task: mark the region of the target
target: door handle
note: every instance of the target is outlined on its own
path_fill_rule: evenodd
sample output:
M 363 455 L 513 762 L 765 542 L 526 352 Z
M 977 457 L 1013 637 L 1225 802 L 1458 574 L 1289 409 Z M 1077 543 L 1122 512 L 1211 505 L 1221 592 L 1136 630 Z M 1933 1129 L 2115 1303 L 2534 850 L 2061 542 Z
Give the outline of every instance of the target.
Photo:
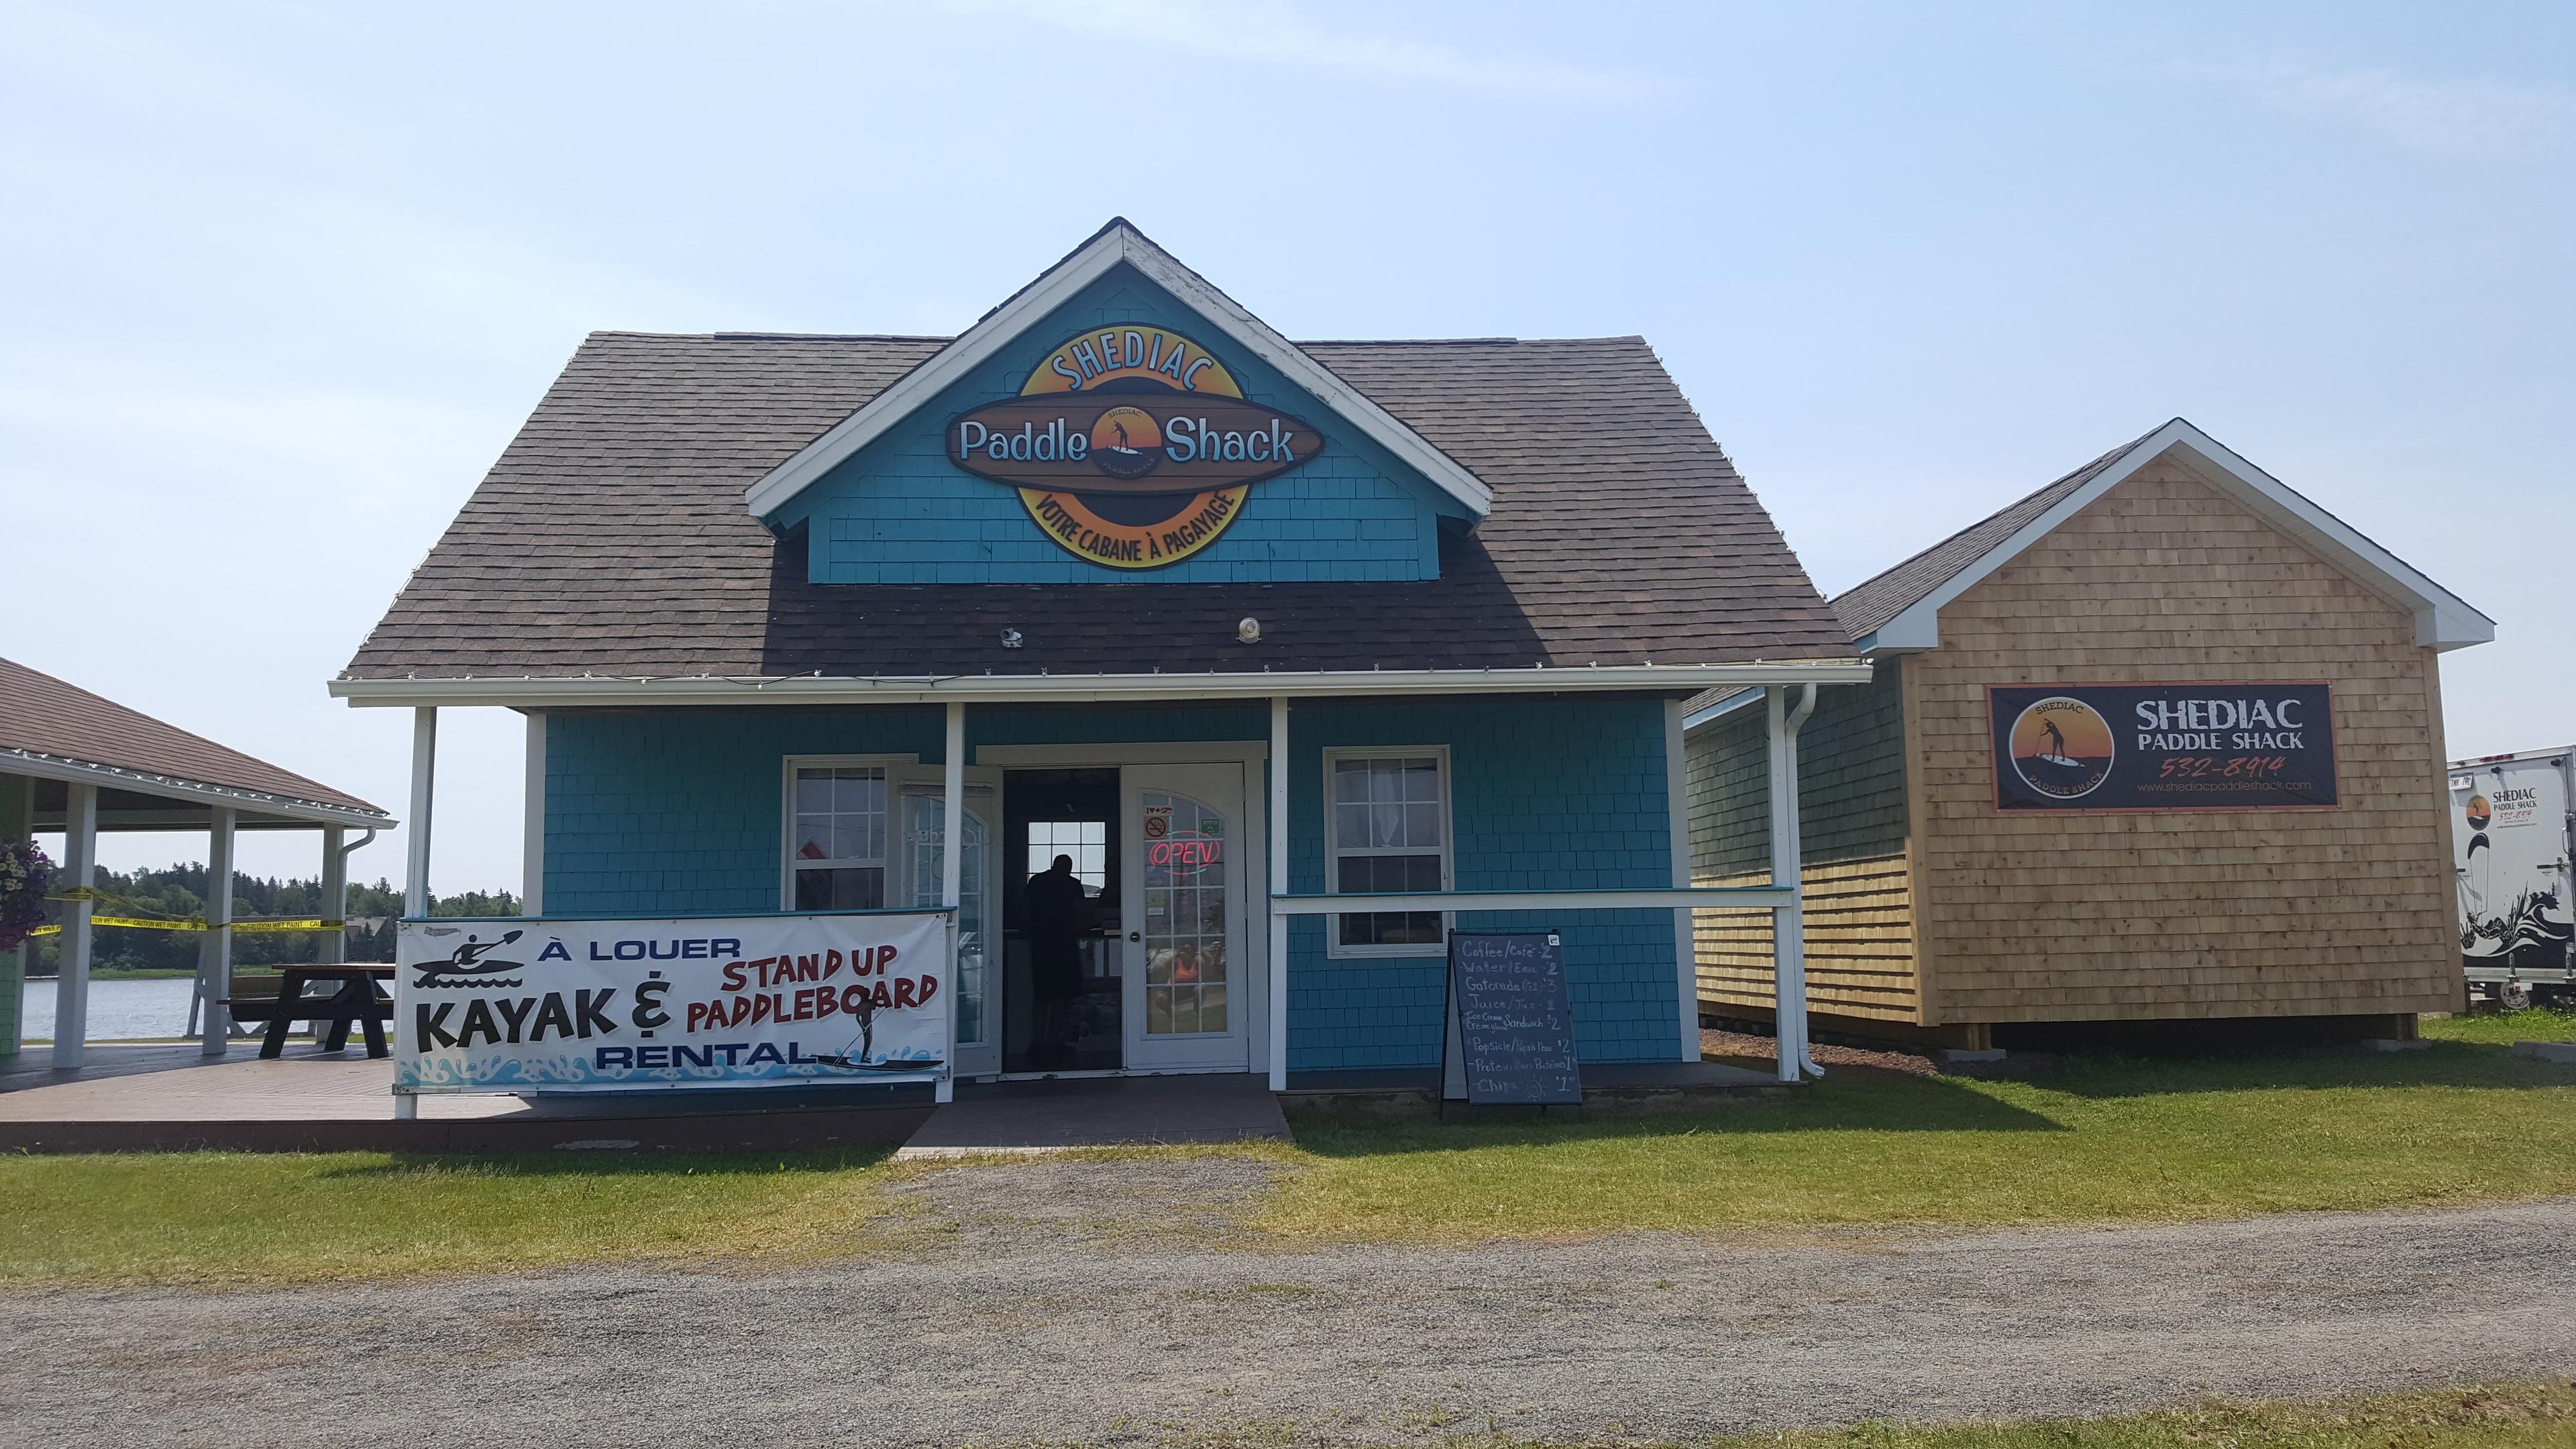
M 1128 941 L 1141 943 L 1141 931 L 1131 931 L 1128 935 Z

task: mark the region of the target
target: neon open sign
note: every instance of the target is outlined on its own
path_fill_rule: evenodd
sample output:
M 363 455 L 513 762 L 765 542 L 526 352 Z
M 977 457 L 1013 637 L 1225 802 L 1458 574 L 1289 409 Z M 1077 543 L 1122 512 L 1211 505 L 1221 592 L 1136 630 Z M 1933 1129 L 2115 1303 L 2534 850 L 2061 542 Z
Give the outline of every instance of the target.
M 1149 847 L 1149 864 L 1156 867 L 1184 869 L 1199 869 L 1221 864 L 1224 843 L 1221 839 L 1165 839 L 1152 842 Z

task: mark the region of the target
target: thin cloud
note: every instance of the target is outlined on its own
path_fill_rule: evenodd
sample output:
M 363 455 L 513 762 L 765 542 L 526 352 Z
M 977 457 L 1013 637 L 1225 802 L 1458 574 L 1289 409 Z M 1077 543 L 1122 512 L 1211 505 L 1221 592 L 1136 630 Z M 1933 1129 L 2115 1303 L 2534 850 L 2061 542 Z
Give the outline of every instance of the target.
M 2500 157 L 2541 149 L 2564 149 L 2576 140 L 2576 95 L 2565 90 L 2483 78 L 2425 80 L 2382 69 L 2328 70 L 2293 61 L 2201 67 L 2197 70 L 2285 113 L 2352 123 L 2407 148 L 2434 155 Z
M 1069 31 L 1241 60 L 1537 98 L 1599 103 L 1656 98 L 1677 88 L 1668 77 L 1465 52 L 1446 45 L 1346 27 L 1327 28 L 1278 5 L 1219 4 L 1206 0 L 952 0 L 952 9 L 1004 15 Z

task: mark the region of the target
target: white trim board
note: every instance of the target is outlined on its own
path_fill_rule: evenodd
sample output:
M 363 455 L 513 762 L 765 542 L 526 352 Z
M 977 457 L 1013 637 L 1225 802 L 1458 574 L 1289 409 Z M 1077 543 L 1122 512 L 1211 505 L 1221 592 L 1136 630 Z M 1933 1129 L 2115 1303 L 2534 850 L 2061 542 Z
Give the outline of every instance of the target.
M 1236 741 L 1189 741 L 1094 744 L 1061 744 L 982 745 L 971 748 L 976 765 L 1009 768 L 1112 768 L 1133 765 L 1216 763 L 1258 766 L 1267 758 L 1268 746 L 1263 740 Z
M 198 782 L 121 767 L 67 759 L 14 749 L 0 749 L 0 773 L 81 784 L 174 800 L 200 802 L 251 814 L 315 825 L 348 825 L 385 831 L 400 823 L 384 813 L 300 800 L 248 789 Z
M 1939 647 L 1938 611 L 2008 563 L 2087 506 L 2152 462 L 2167 457 L 2323 557 L 2329 564 L 2414 617 L 2418 645 L 2441 651 L 2493 641 L 2495 622 L 2291 488 L 2262 471 L 2184 419 L 2176 418 L 2141 440 L 2100 473 L 1873 632 L 1855 642 L 1863 654 L 1921 651 Z
M 852 455 L 902 421 L 1116 266 L 1132 266 L 1218 330 L 1431 481 L 1481 519 L 1491 510 L 1492 492 L 1473 474 L 1157 246 L 1123 218 L 1114 218 L 1099 233 L 932 356 L 745 490 L 746 505 L 756 517 L 772 515 Z
M 964 698 L 970 702 L 1013 703 L 1506 693 L 1572 693 L 1592 691 L 1696 692 L 1722 685 L 1869 683 L 1871 665 L 1855 660 L 1507 669 L 1322 671 L 1134 675 L 835 677 L 606 676 L 332 680 L 328 692 L 357 706 L 497 705 L 527 708 L 615 705 L 730 706 L 921 703 Z

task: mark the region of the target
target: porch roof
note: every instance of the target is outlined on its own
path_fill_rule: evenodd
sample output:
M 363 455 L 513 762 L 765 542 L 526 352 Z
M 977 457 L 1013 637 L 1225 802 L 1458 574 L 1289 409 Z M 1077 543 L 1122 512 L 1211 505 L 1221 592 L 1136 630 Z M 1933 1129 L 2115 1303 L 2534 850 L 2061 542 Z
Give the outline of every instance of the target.
M 335 684 L 334 692 L 389 703 L 454 695 L 457 682 L 697 679 L 856 681 L 1139 679 L 1303 675 L 1309 693 L 1334 676 L 1438 673 L 1473 691 L 1477 671 L 1547 671 L 1561 688 L 1596 687 L 1644 666 L 1852 663 L 1851 643 L 1750 491 L 1642 338 L 1311 343 L 1300 349 L 1475 474 L 1494 491 L 1493 510 L 1478 529 L 1443 535 L 1437 581 L 1369 583 L 824 586 L 803 582 L 796 545 L 775 539 L 742 509 L 742 491 L 943 347 L 940 338 L 598 334 L 587 340 Z M 1623 686 L 1706 687 L 1678 673 Z M 1237 638 L 1244 617 L 1260 621 L 1257 643 Z

